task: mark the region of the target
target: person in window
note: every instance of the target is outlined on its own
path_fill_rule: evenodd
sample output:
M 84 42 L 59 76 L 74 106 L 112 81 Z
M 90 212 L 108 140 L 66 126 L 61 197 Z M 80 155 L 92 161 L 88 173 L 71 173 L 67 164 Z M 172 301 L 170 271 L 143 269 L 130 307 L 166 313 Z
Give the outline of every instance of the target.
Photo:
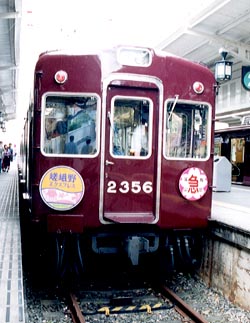
M 113 154 L 116 155 L 124 155 L 123 151 L 122 151 L 120 146 L 114 145 L 113 150 Z
M 64 151 L 64 153 L 69 154 L 78 154 L 78 151 L 76 143 L 74 141 L 74 137 L 72 134 L 70 137 L 70 141 L 67 143 L 66 143 Z
M 93 154 L 94 152 L 93 146 L 91 144 L 91 137 L 88 136 L 86 139 L 86 145 L 83 146 L 81 152 L 81 154 Z

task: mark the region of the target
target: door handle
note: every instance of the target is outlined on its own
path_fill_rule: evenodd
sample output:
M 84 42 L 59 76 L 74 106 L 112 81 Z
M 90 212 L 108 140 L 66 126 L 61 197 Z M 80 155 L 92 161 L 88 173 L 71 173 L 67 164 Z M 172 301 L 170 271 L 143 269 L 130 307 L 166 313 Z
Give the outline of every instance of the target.
M 110 165 L 114 165 L 114 162 L 113 162 L 106 160 L 105 162 L 106 166 Z

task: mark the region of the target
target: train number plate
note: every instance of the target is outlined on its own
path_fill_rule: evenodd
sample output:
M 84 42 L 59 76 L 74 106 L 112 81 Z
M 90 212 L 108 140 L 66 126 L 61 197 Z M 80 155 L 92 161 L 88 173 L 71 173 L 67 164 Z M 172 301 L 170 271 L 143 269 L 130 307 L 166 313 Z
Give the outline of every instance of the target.
M 148 194 L 150 194 L 153 190 L 152 183 L 151 181 L 147 181 L 142 183 L 139 181 L 134 181 L 130 182 L 126 181 L 121 181 L 123 182 L 118 183 L 115 181 L 109 181 L 107 184 L 107 193 L 114 194 L 119 193 L 117 192 L 124 194 L 131 192 L 137 194 L 141 192 Z

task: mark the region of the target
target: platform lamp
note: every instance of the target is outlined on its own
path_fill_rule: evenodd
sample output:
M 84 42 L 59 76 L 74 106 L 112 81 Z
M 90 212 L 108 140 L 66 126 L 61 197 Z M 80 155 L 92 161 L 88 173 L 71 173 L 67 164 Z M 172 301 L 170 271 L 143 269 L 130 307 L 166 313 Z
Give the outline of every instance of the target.
M 215 78 L 217 82 L 231 80 L 232 76 L 232 66 L 233 62 L 226 60 L 226 57 L 228 53 L 225 49 L 221 48 L 219 51 L 220 54 L 222 58 L 222 60 L 215 63 Z

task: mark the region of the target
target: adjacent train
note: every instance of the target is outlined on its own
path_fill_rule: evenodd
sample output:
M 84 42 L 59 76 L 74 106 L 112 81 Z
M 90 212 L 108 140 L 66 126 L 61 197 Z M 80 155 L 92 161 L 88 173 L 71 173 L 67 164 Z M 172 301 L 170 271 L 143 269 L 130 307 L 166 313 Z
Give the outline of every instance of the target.
M 215 100 L 215 79 L 211 71 L 203 65 L 149 48 L 125 46 L 118 46 L 110 49 L 83 53 L 54 51 L 41 54 L 36 64 L 34 75 L 34 87 L 21 141 L 19 166 L 20 190 L 24 226 L 28 227 L 25 233 L 34 249 L 41 254 L 48 237 L 51 245 L 48 249 L 55 250 L 55 268 L 62 276 L 70 262 L 80 271 L 84 271 L 90 264 L 91 255 L 121 255 L 135 267 L 151 255 L 159 260 L 160 265 L 173 268 L 180 261 L 195 263 L 200 245 L 199 235 L 207 226 L 211 211 Z
M 250 184 L 250 165 L 249 167 L 250 159 L 250 128 L 248 124 L 244 124 L 237 126 L 231 126 L 230 128 L 222 129 L 215 130 L 215 154 L 226 157 L 230 162 L 232 166 L 232 174 L 231 172 L 232 183 L 249 186 Z

